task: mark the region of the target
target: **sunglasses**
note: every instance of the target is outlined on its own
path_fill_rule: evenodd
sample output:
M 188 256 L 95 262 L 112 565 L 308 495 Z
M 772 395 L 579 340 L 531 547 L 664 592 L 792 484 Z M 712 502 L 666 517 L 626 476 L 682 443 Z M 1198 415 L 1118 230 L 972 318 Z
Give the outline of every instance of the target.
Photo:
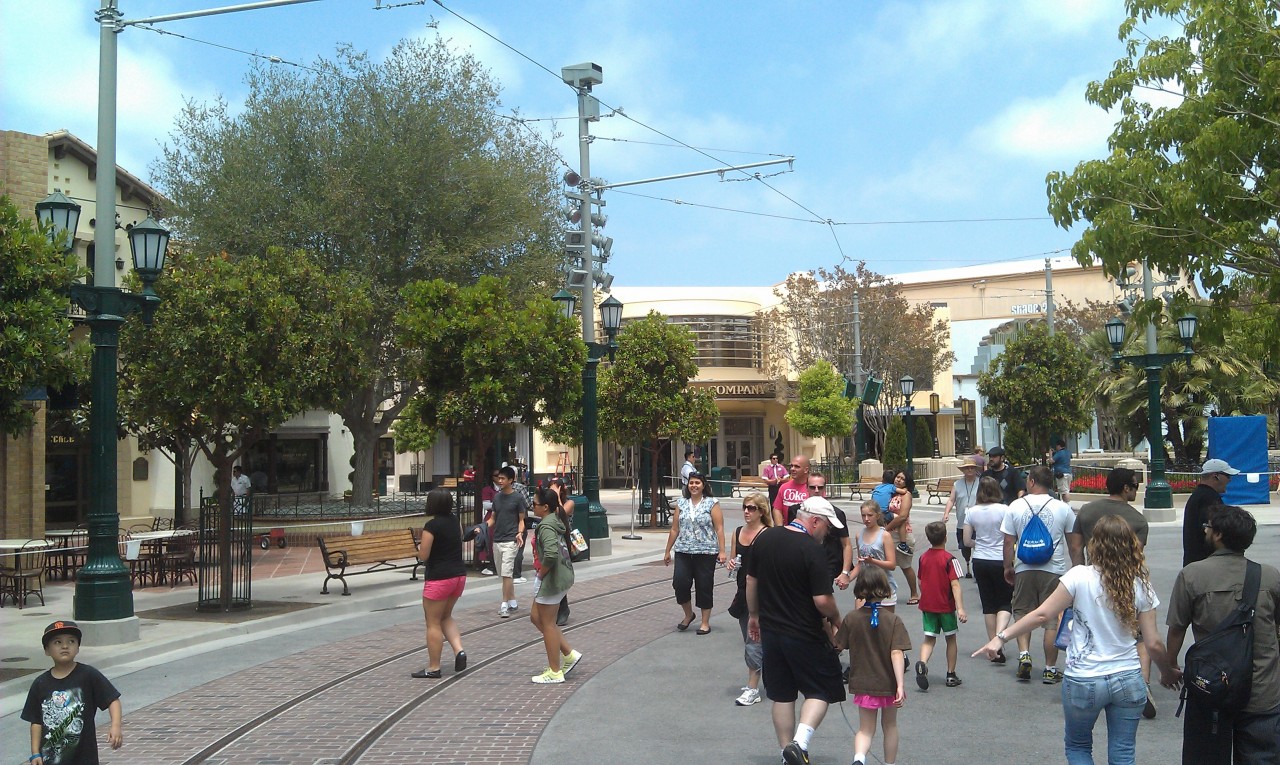
M 763 508 L 750 504 L 743 504 L 743 511 L 750 511 L 763 512 Z
M 808 490 L 813 491 L 821 491 L 825 490 L 825 485 L 808 485 Z

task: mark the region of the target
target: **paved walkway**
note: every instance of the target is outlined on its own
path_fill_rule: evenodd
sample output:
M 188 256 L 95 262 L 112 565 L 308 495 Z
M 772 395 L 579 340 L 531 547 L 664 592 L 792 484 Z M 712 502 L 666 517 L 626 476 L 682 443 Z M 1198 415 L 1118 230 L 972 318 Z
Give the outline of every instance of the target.
M 142 641 L 124 646 L 86 646 L 81 658 L 105 671 L 124 692 L 127 747 L 104 762 L 180 762 L 306 690 L 316 696 L 223 751 L 211 752 L 210 762 L 333 763 L 366 728 L 394 709 L 404 714 L 369 751 L 365 762 L 530 762 L 556 765 L 575 760 L 651 763 L 777 762 L 767 702 L 747 709 L 732 705 L 745 676 L 737 625 L 720 611 L 730 600 L 719 595 L 711 636 L 673 631 L 680 609 L 670 600 L 669 571 L 657 565 L 667 534 L 642 531 L 643 540 L 626 541 L 613 534 L 614 555 L 580 565 L 570 639 L 588 658 L 569 684 L 544 689 L 527 681 L 545 662 L 536 631 L 525 618 L 497 620 L 497 581 L 473 577 L 459 612 L 472 669 L 452 679 L 447 648 L 445 681 L 412 681 L 407 673 L 423 665 L 420 588 L 404 571 L 353 578 L 351 597 L 318 595 L 322 566 L 306 547 L 260 553 L 254 569 L 254 601 L 292 604 L 296 610 L 223 622 L 144 617 Z M 1056 688 L 1012 681 L 1012 665 L 1002 668 L 961 658 L 962 687 L 911 694 L 903 716 L 903 762 L 967 760 L 996 750 L 1014 760 L 1061 760 L 1061 713 Z M 72 587 L 54 584 L 46 608 L 0 609 L 1 667 L 35 672 L 48 666 L 37 642 L 44 623 L 69 614 Z M 1172 693 L 1158 689 L 1161 716 L 1140 730 L 1140 761 L 1173 761 L 1180 738 Z M 17 716 L 31 675 L 0 683 L 0 750 L 25 747 L 27 726 Z M 1154 524 L 1150 560 L 1158 592 L 1167 594 L 1177 569 L 1180 524 Z M 850 759 L 852 734 L 834 709 L 814 741 L 814 763 L 845 763 Z M 194 601 L 194 587 L 140 589 L 134 605 L 140 614 Z M 1261 530 L 1255 553 L 1274 561 L 1280 548 L 1274 524 Z M 977 614 L 961 631 L 962 658 L 984 641 Z M 371 670 L 342 684 L 340 693 L 316 690 L 368 665 Z M 740 499 L 724 499 L 727 526 L 738 524 Z M 919 505 L 917 527 L 940 516 L 939 506 Z M 920 638 L 919 614 L 902 609 L 914 642 Z M 1264 523 L 1280 523 L 1280 510 L 1253 508 Z M 966 602 L 976 611 L 977 599 L 971 581 L 964 582 Z M 517 589 L 524 614 L 532 585 Z M 842 610 L 852 606 L 850 593 L 838 594 Z M 942 653 L 931 662 L 942 675 Z

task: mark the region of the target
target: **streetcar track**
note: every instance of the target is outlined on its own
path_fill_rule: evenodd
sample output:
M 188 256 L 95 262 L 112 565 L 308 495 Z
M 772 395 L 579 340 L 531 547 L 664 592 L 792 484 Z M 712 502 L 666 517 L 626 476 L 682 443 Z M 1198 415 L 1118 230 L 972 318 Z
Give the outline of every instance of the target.
M 374 661 L 292 697 L 269 709 L 227 733 L 181 762 L 181 765 L 196 765 L 203 763 L 257 730 L 293 709 L 342 685 L 380 668 L 426 650 L 425 646 L 420 645 Z M 471 675 L 473 670 L 481 669 L 500 659 L 543 642 L 540 636 L 494 656 L 473 663 L 464 674 L 452 675 L 403 705 L 358 740 L 356 746 L 360 747 L 357 757 L 370 747 L 389 729 L 412 710 L 447 688 Z M 627 586 L 574 600 L 575 605 L 669 582 L 670 578 L 665 576 L 655 580 Z M 563 628 L 567 632 L 671 599 L 669 594 L 660 598 L 597 617 Z M 498 621 L 464 631 L 462 635 L 474 635 L 515 623 L 508 621 Z M 338 762 L 347 763 L 356 761 L 349 755 L 356 750 L 353 746 Z

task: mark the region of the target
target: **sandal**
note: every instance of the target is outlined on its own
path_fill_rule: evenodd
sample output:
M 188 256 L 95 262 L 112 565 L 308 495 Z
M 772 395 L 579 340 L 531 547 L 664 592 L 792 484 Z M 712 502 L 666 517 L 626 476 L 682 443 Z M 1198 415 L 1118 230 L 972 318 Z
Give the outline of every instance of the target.
M 908 600 L 907 603 L 909 605 L 916 605 L 919 603 L 920 599 L 919 597 L 915 597 Z
M 686 631 L 691 625 L 695 618 L 690 618 L 688 621 L 679 623 L 676 626 L 677 630 L 682 631 Z

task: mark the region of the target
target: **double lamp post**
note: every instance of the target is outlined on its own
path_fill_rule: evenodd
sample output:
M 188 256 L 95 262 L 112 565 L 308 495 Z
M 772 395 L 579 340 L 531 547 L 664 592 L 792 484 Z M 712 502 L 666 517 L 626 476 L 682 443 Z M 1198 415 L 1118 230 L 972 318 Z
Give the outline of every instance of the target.
M 582 488 L 588 502 L 589 539 L 609 540 L 609 530 L 607 514 L 600 501 L 598 437 L 597 366 L 607 354 L 611 362 L 617 349 L 616 336 L 620 328 L 623 303 L 611 295 L 600 304 L 601 321 L 607 340 L 605 344 L 588 339 L 584 341 L 589 352 L 582 376 L 583 401 L 582 420 L 583 435 L 582 448 Z M 553 296 L 565 318 L 573 320 L 578 296 L 563 288 Z M 590 338 L 594 336 L 594 326 L 583 328 Z
M 98 251 L 93 284 L 71 284 L 70 298 L 86 311 L 93 349 L 91 379 L 90 438 L 88 540 L 86 564 L 77 572 L 73 612 L 76 620 L 86 622 L 126 620 L 134 617 L 130 573 L 120 558 L 118 544 L 119 517 L 116 504 L 117 481 L 118 385 L 117 374 L 119 333 L 127 315 L 137 312 L 148 326 L 160 301 L 152 287 L 165 265 L 169 233 L 150 216 L 127 229 L 134 267 L 144 286 L 140 294 L 111 285 L 114 275 L 103 265 L 111 260 L 113 247 L 105 253 Z M 66 252 L 72 249 L 82 207 L 57 190 L 35 206 L 37 217 L 47 230 L 52 244 L 62 243 Z M 114 242 L 114 219 L 97 219 Z

